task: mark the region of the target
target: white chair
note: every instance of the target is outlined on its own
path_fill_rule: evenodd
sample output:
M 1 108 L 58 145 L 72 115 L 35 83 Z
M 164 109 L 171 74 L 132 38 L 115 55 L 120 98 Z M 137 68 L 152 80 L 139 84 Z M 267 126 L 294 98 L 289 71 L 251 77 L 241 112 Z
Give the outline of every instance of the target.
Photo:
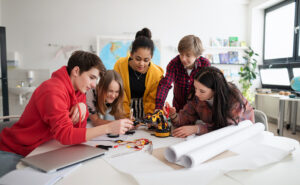
M 20 115 L 12 115 L 10 116 L 1 116 L 0 119 L 0 132 L 6 127 L 11 127 L 16 121 L 17 123 L 17 121 L 20 117 Z M 9 121 L 4 121 L 2 120 L 7 120 L 5 119 L 9 119 Z
M 265 126 L 265 130 L 268 131 L 268 121 L 267 117 L 265 113 L 259 110 L 255 109 L 254 112 L 255 119 L 255 123 L 259 122 L 264 124 Z

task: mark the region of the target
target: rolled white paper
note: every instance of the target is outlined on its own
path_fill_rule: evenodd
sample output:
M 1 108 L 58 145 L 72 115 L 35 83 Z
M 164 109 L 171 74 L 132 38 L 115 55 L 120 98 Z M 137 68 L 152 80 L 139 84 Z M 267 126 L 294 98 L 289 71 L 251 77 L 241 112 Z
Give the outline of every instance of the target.
M 165 150 L 164 155 L 166 159 L 170 162 L 174 162 L 178 161 L 180 157 L 187 153 L 210 143 L 226 136 L 248 127 L 249 127 L 254 124 L 248 120 L 246 120 L 241 122 L 237 125 L 228 126 L 211 132 L 197 137 L 193 139 L 176 144 L 169 147 Z
M 197 149 L 187 153 L 180 158 L 181 164 L 185 167 L 186 167 L 190 168 L 200 164 L 213 157 L 227 150 L 233 146 L 239 144 L 248 139 L 263 131 L 264 131 L 265 127 L 262 123 L 256 123 L 249 127 L 238 131 L 229 136 L 222 138 Z

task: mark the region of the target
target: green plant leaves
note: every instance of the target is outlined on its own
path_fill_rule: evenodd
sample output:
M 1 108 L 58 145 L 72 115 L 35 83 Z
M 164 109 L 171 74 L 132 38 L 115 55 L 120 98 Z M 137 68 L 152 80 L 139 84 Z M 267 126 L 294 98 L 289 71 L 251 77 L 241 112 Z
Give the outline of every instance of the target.
M 249 46 L 247 50 L 245 50 L 245 55 L 242 57 L 244 58 L 246 62 L 244 66 L 240 67 L 240 71 L 238 74 L 240 75 L 240 79 L 239 82 L 242 86 L 243 90 L 242 89 L 242 94 L 249 100 L 247 97 L 251 98 L 250 97 L 249 95 L 250 91 L 249 90 L 252 84 L 252 80 L 256 79 L 258 74 L 256 71 L 257 65 L 257 61 L 254 57 L 253 59 L 254 56 L 259 56 L 258 54 L 254 52 L 252 48 Z

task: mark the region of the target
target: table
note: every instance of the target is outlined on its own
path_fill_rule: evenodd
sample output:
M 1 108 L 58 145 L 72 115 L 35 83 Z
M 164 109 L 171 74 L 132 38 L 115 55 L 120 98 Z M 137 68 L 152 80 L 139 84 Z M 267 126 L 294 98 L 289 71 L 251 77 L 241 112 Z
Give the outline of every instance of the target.
M 284 121 L 285 111 L 285 102 L 287 102 L 291 103 L 291 108 L 292 122 L 292 131 L 294 135 L 296 133 L 297 115 L 298 102 L 300 102 L 300 98 L 294 98 L 284 97 L 280 97 L 279 102 L 279 110 L 278 125 L 278 129 L 277 131 L 280 136 L 284 135 L 283 134 Z
M 300 184 L 299 172 L 300 170 L 300 150 L 298 147 L 291 155 L 286 157 L 283 161 L 260 168 L 256 170 L 230 172 L 225 175 L 222 175 L 213 180 L 209 185 L 238 185 L 243 184 L 250 185 L 254 184 L 277 185 L 286 184 L 293 185 Z M 130 176 L 123 173 L 117 170 L 113 167 L 102 157 L 84 162 L 80 168 L 76 170 L 57 183 L 57 185 L 70 185 L 68 184 L 76 185 L 87 184 L 91 185 L 96 184 L 116 184 L 133 185 L 138 184 L 136 180 Z M 157 138 L 142 130 L 138 130 L 135 135 L 129 137 L 128 140 L 144 137 L 149 138 L 154 144 L 154 149 L 158 148 L 179 142 L 180 142 L 184 139 L 168 137 L 170 138 Z M 36 154 L 59 148 L 64 146 L 53 140 L 36 148 L 30 155 Z M 108 144 L 110 141 L 90 141 L 85 144 L 93 145 L 100 144 Z M 132 164 L 128 161 L 128 165 Z M 198 179 L 194 179 L 196 183 Z
M 277 131 L 278 135 L 282 136 L 283 135 L 283 131 L 285 114 L 285 104 L 286 102 L 289 103 L 289 106 L 287 110 L 290 111 L 290 116 L 292 129 L 292 133 L 294 134 L 296 133 L 297 117 L 298 102 L 300 102 L 300 98 L 290 98 L 287 96 L 285 96 L 277 94 L 258 94 L 258 92 L 255 96 L 255 103 L 257 107 L 259 105 L 258 100 L 259 102 L 259 97 L 263 97 L 265 96 L 269 97 L 278 98 L 279 102 L 278 107 L 279 112 L 278 113 L 278 127 Z

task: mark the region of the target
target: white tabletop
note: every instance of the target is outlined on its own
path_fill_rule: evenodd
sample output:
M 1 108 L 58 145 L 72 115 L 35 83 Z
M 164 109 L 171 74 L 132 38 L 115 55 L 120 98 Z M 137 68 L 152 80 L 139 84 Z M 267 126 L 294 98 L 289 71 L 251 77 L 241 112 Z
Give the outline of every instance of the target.
M 224 175 L 221 175 L 215 179 L 209 184 L 214 185 L 222 185 L 226 184 L 231 185 L 238 185 L 243 184 L 250 185 L 254 184 L 275 185 L 290 184 L 288 185 L 300 184 L 300 178 L 299 174 L 300 168 L 300 149 L 298 148 L 292 153 L 294 154 L 288 156 L 281 161 L 255 170 L 241 171 L 230 172 Z M 119 171 L 113 167 L 106 161 L 104 157 L 100 157 L 83 163 L 79 168 L 61 180 L 56 184 L 63 185 L 77 185 L 87 184 L 91 185 L 96 184 L 107 184 L 105 185 L 114 184 L 132 184 L 130 185 L 138 184 L 134 178 L 124 173 Z M 138 130 L 134 135 L 127 138 L 130 140 L 144 137 L 153 141 L 154 149 L 167 146 L 176 143 L 180 142 L 184 139 L 175 138 L 171 137 L 167 138 L 157 138 L 142 130 Z M 42 145 L 32 152 L 30 155 L 40 153 L 58 148 L 63 146 L 56 141 L 51 141 Z M 92 141 L 86 143 L 90 145 L 103 144 L 113 144 L 112 142 L 106 141 Z M 114 153 L 112 152 L 108 152 L 106 157 Z M 130 165 L 135 161 L 128 161 L 128 165 Z M 195 182 L 197 182 L 197 178 L 195 176 Z

